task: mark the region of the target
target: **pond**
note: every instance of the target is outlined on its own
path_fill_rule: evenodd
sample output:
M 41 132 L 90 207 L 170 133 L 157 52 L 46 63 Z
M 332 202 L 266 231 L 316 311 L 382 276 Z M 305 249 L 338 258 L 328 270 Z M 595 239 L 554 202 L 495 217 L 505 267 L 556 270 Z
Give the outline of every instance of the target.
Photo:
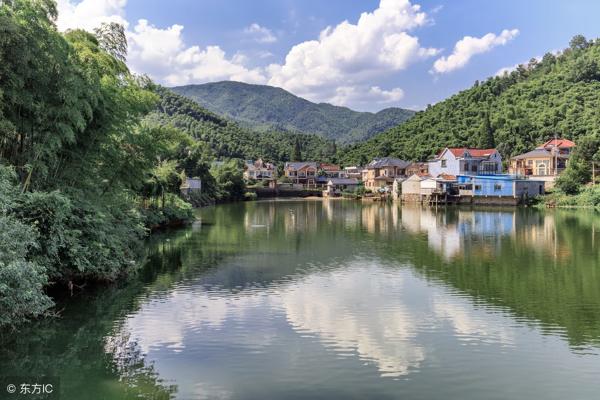
M 276 200 L 223 205 L 200 210 L 194 226 L 155 236 L 148 242 L 145 266 L 134 278 L 110 288 L 80 292 L 59 305 L 62 317 L 33 323 L 18 333 L 5 336 L 0 343 L 0 376 L 58 376 L 62 399 L 330 399 L 334 398 L 423 399 L 593 399 L 600 394 L 600 217 L 593 212 L 520 209 L 427 208 L 337 200 Z

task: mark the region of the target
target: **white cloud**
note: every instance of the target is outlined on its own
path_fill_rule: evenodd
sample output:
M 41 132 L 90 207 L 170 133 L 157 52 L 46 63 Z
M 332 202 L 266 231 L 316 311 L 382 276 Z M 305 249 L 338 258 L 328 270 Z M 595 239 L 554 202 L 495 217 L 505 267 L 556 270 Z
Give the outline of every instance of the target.
M 229 59 L 219 46 L 208 46 L 204 49 L 197 46 L 186 47 L 182 34 L 184 26 L 176 24 L 166 28 L 158 28 L 145 19 L 140 19 L 134 27 L 126 31 L 129 46 L 128 63 L 131 70 L 136 73 L 144 73 L 161 83 L 176 85 L 191 83 L 199 83 L 218 80 L 235 80 L 253 83 L 263 83 L 267 81 L 260 69 L 250 69 L 243 66 L 246 61 L 243 55 L 237 54 Z M 60 0 L 58 4 L 59 10 L 58 28 L 62 30 L 77 28 L 92 30 L 103 22 L 112 21 L 121 23 L 126 27 L 130 27 L 125 18 L 126 0 L 84 0 L 77 4 L 71 0 Z
M 273 43 L 277 41 L 276 37 L 271 30 L 256 23 L 252 23 L 251 25 L 244 29 L 244 33 L 249 36 L 255 41 L 259 43 Z
M 420 6 L 411 4 L 408 0 L 381 0 L 379 7 L 372 12 L 363 12 L 356 24 L 345 21 L 334 27 L 328 27 L 322 31 L 318 39 L 297 44 L 288 53 L 283 64 L 273 64 L 268 67 L 269 84 L 281 87 L 314 101 L 332 101 L 341 98 L 338 91 L 348 91 L 347 87 L 353 87 L 357 91 L 373 79 L 405 69 L 412 63 L 437 54 L 437 49 L 420 47 L 418 38 L 406 32 L 427 24 L 427 15 L 420 10 Z
M 520 64 L 514 64 L 514 65 L 506 67 L 500 68 L 495 74 L 495 76 L 503 76 L 504 74 L 508 74 L 512 72 L 513 71 L 515 71 Z
M 343 86 L 336 88 L 334 97 L 329 100 L 334 104 L 344 106 L 362 106 L 359 108 L 372 108 L 373 105 L 383 105 L 397 102 L 404 97 L 404 91 L 400 88 L 394 88 L 390 90 L 386 90 L 382 89 L 378 86 L 365 87 L 349 86 Z
M 506 44 L 520 34 L 518 29 L 508 30 L 504 29 L 499 36 L 493 33 L 489 33 L 480 38 L 466 36 L 457 42 L 451 55 L 447 57 L 442 57 L 436 60 L 433 66 L 433 72 L 438 73 L 447 73 L 461 68 L 467 65 L 470 59 L 475 55 L 487 52 L 495 47 Z
M 64 31 L 68 29 L 81 28 L 90 31 L 104 22 L 117 22 L 126 26 L 128 25 L 125 16 L 124 10 L 127 0 L 84 0 L 78 3 L 68 0 L 59 0 L 57 2 L 59 13 L 57 21 L 57 26 L 59 30 Z
M 278 86 L 313 101 L 330 103 L 368 110 L 375 109 L 384 104 L 392 105 L 403 99 L 404 93 L 400 87 L 384 88 L 380 83 L 415 63 L 437 55 L 439 49 L 421 46 L 418 37 L 411 32 L 416 28 L 429 26 L 432 21 L 419 5 L 414 5 L 408 0 L 381 0 L 376 10 L 362 13 L 356 23 L 344 21 L 335 26 L 329 26 L 321 32 L 318 38 L 297 44 L 290 49 L 283 62 L 261 67 L 251 67 L 251 59 L 260 62 L 274 56 L 271 52 L 257 50 L 244 53 L 227 54 L 219 45 L 200 46 L 186 43 L 183 36 L 184 26 L 177 24 L 159 27 L 144 19 L 129 23 L 125 16 L 126 0 L 58 0 L 59 16 L 57 24 L 60 30 L 76 28 L 91 30 L 106 21 L 120 22 L 125 26 L 129 44 L 128 65 L 133 72 L 147 74 L 157 82 L 168 85 L 178 85 L 223 80 L 232 80 Z M 472 56 L 507 42 L 519 33 L 517 29 L 510 31 L 505 30 L 498 36 L 490 33 L 481 38 L 465 37 L 457 43 L 452 55 L 441 58 L 434 63 L 435 72 L 446 72 L 465 66 Z M 261 43 L 274 43 L 277 39 L 271 30 L 254 22 L 243 30 L 251 40 Z M 436 7 L 431 13 L 439 12 L 441 8 Z

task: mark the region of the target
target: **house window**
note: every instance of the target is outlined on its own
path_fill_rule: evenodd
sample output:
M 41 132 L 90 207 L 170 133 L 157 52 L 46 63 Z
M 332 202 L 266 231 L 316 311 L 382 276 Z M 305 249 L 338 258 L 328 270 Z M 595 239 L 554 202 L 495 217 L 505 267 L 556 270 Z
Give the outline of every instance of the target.
M 471 167 L 471 171 L 473 172 L 477 172 L 477 165 L 475 164 L 474 163 Z
M 480 191 L 482 188 L 482 186 L 477 184 L 475 185 L 474 186 L 474 190 L 476 191 Z
M 447 166 L 447 161 L 446 159 L 442 159 L 441 162 L 441 168 L 446 168 Z
M 549 175 L 550 171 L 549 165 L 549 161 L 547 160 L 542 160 L 540 161 L 536 161 L 536 175 Z
M 494 184 L 494 191 L 501 191 L 502 189 L 502 185 L 497 183 L 498 184 Z

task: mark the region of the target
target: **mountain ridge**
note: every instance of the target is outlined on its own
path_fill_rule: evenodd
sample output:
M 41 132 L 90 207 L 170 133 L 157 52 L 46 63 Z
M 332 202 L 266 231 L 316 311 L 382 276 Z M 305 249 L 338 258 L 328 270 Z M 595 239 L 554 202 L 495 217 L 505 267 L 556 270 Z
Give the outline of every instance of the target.
M 388 107 L 377 112 L 355 111 L 347 107 L 337 106 L 327 103 L 314 103 L 278 87 L 251 84 L 233 81 L 221 81 L 209 83 L 178 86 L 169 88 L 176 93 L 188 97 L 212 112 L 227 117 L 249 128 L 259 131 L 283 131 L 287 132 L 316 134 L 344 145 L 364 141 L 383 131 L 406 121 L 414 115 L 415 111 L 394 107 Z

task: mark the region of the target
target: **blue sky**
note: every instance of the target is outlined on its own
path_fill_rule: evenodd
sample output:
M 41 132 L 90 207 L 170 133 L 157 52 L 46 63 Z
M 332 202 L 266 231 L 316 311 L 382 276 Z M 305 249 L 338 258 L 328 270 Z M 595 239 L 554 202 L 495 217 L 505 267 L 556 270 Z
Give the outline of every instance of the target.
M 590 0 L 568 1 L 517 0 L 489 1 L 461 0 L 450 1 L 366 0 L 200 0 L 59 0 L 59 29 L 80 27 L 90 29 L 104 21 L 113 20 L 126 24 L 130 43 L 129 64 L 134 73 L 145 73 L 163 84 L 174 85 L 229 79 L 278 86 L 316 102 L 324 101 L 357 109 L 374 111 L 391 106 L 419 109 L 441 100 L 490 76 L 548 52 L 565 48 L 573 35 L 581 33 L 590 39 L 600 36 L 597 18 L 600 13 L 600 2 Z

